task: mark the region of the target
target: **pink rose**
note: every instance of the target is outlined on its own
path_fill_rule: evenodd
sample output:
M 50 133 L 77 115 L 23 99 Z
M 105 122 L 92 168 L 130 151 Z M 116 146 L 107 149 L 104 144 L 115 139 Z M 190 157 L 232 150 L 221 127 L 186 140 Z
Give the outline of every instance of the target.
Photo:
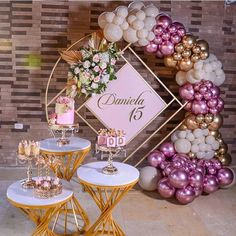
M 95 66 L 94 69 L 95 72 L 99 72 L 100 70 L 99 66 Z
M 111 65 L 115 65 L 116 61 L 116 59 L 112 58 L 111 61 Z
M 100 77 L 98 76 L 97 75 L 94 79 L 94 82 L 99 82 L 100 81 Z
M 96 53 L 93 57 L 93 62 L 97 62 L 96 63 L 100 61 L 100 56 L 97 54 Z

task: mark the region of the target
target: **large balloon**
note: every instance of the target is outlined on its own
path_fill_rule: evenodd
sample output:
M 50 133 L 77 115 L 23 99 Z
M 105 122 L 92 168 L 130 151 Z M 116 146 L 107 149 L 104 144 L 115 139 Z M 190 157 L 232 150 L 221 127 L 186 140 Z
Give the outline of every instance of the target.
M 116 42 L 120 40 L 121 40 L 123 32 L 122 31 L 120 27 L 112 23 L 108 24 L 107 24 L 104 29 L 104 35 L 107 40 L 111 42 Z
M 148 157 L 148 161 L 150 165 L 154 167 L 158 167 L 165 159 L 165 155 L 161 152 L 156 150 L 156 151 L 151 152 Z
M 234 174 L 232 170 L 228 168 L 225 167 L 225 168 L 220 169 L 217 174 L 217 176 L 219 183 L 220 187 L 225 187 L 229 185 L 233 182 L 234 178 Z
M 176 197 L 179 202 L 183 204 L 187 204 L 193 201 L 195 197 L 195 193 L 193 188 L 190 186 L 187 187 L 182 189 L 178 189 L 176 192 Z
M 169 142 L 168 142 L 161 144 L 160 149 L 161 153 L 162 151 L 163 153 L 166 157 L 172 157 L 175 153 L 175 149 L 173 144 Z
M 168 178 L 162 178 L 158 183 L 157 187 L 158 191 L 162 197 L 166 198 L 170 198 L 170 197 L 174 196 L 175 192 L 175 188 L 170 185 L 168 181 Z
M 156 189 L 157 183 L 161 178 L 161 174 L 159 170 L 155 168 L 150 166 L 143 167 L 140 171 L 139 186 L 140 184 L 141 188 L 147 191 L 154 191 Z
M 189 183 L 188 175 L 186 171 L 182 169 L 177 169 L 173 170 L 170 174 L 168 178 L 171 185 L 176 188 L 182 188 L 186 187 Z
M 189 179 L 190 181 L 190 185 L 193 187 L 201 187 L 203 184 L 203 174 L 201 172 L 197 171 L 192 171 L 194 172 L 190 173 Z
M 206 193 L 212 193 L 216 191 L 217 189 L 218 191 L 219 185 L 218 180 L 215 176 L 211 175 L 206 175 L 204 179 L 204 186 L 203 191 Z

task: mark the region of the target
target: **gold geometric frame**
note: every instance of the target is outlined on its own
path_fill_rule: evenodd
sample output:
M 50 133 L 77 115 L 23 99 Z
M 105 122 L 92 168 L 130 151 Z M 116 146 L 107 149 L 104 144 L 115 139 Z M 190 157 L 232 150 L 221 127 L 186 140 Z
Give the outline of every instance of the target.
M 123 53 L 127 50 L 129 50 L 139 61 L 152 75 L 162 86 L 168 93 L 172 98 L 170 102 L 166 104 L 166 105 L 158 114 L 155 118 L 158 116 L 169 107 L 172 103 L 177 102 L 179 106 L 180 106 L 178 110 L 162 123 L 159 128 L 155 131 L 137 148 L 124 159 L 123 162 L 126 162 L 140 149 L 156 134 L 170 121 L 185 107 L 187 103 L 182 104 L 178 99 L 166 86 L 155 74 L 143 61 L 131 47 L 131 44 L 128 44 L 123 48 L 121 56 L 124 61 L 129 64 L 130 64 L 128 60 L 123 56 Z M 48 93 L 50 82 L 53 76 L 55 70 L 58 64 L 62 58 L 60 57 L 59 57 L 54 66 L 49 77 L 46 89 L 45 98 L 45 103 L 46 117 L 48 122 L 48 108 L 56 99 L 59 96 L 66 91 L 66 86 L 55 96 L 49 101 L 48 100 Z M 157 144 L 151 149 L 136 163 L 133 165 L 136 167 L 142 163 L 151 151 L 155 150 L 159 145 L 163 142 L 176 130 L 180 127 L 183 122 L 182 120 L 178 125 L 176 125 L 174 129 L 173 129 Z M 98 135 L 98 131 L 79 113 L 80 109 L 84 107 L 86 102 L 86 101 L 75 110 L 75 114 L 81 119 Z M 88 37 L 92 36 L 90 35 L 92 34 L 85 36 L 74 43 L 69 47 L 68 47 L 66 51 L 70 50 L 72 48 Z M 139 133 L 147 127 L 154 119 L 147 123 L 147 124 Z

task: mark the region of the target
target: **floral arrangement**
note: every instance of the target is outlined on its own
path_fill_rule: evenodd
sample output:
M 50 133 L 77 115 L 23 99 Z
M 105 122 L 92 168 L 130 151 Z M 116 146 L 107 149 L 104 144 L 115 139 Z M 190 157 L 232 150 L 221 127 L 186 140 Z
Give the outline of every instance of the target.
M 116 79 L 115 70 L 115 66 L 116 62 L 119 57 L 119 53 L 114 43 L 108 43 L 103 37 L 102 32 L 97 32 L 92 34 L 87 47 L 83 46 L 77 51 L 67 51 L 61 52 L 62 58 L 70 64 L 70 68 L 68 74 L 68 81 L 67 96 L 72 97 L 83 94 L 87 96 L 95 94 L 99 94 L 105 91 L 109 82 Z

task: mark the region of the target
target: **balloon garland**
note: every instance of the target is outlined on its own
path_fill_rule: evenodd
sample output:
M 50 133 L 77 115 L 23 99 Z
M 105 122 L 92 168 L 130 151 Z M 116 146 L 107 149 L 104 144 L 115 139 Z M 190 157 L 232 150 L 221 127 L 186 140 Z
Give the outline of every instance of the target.
M 168 67 L 177 69 L 176 82 L 180 87 L 179 92 L 180 96 L 187 104 L 185 108 L 187 111 L 185 119 L 180 128 L 172 134 L 170 142 L 163 143 L 158 150 L 152 151 L 148 157 L 148 162 L 151 166 L 144 167 L 141 171 L 139 184 L 144 190 L 151 191 L 157 189 L 160 195 L 164 198 L 176 197 L 181 204 L 186 204 L 191 202 L 203 193 L 210 194 L 223 187 L 227 187 L 234 182 L 234 173 L 231 169 L 223 166 L 231 164 L 231 157 L 227 152 L 227 146 L 224 142 L 218 130 L 222 126 L 223 118 L 219 113 L 224 109 L 224 102 L 220 95 L 220 91 L 219 86 L 225 81 L 225 75 L 221 63 L 214 54 L 210 54 L 208 42 L 198 38 L 191 33 L 187 33 L 183 24 L 179 22 L 174 22 L 168 15 L 161 13 L 153 4 L 145 6 L 143 2 L 133 2 L 128 7 L 124 6 L 119 6 L 114 12 L 105 12 L 100 15 L 98 19 L 98 24 L 102 28 L 104 36 L 107 40 L 114 43 L 122 39 L 136 46 L 143 47 L 147 53 L 154 54 L 158 57 L 164 59 L 164 64 Z

